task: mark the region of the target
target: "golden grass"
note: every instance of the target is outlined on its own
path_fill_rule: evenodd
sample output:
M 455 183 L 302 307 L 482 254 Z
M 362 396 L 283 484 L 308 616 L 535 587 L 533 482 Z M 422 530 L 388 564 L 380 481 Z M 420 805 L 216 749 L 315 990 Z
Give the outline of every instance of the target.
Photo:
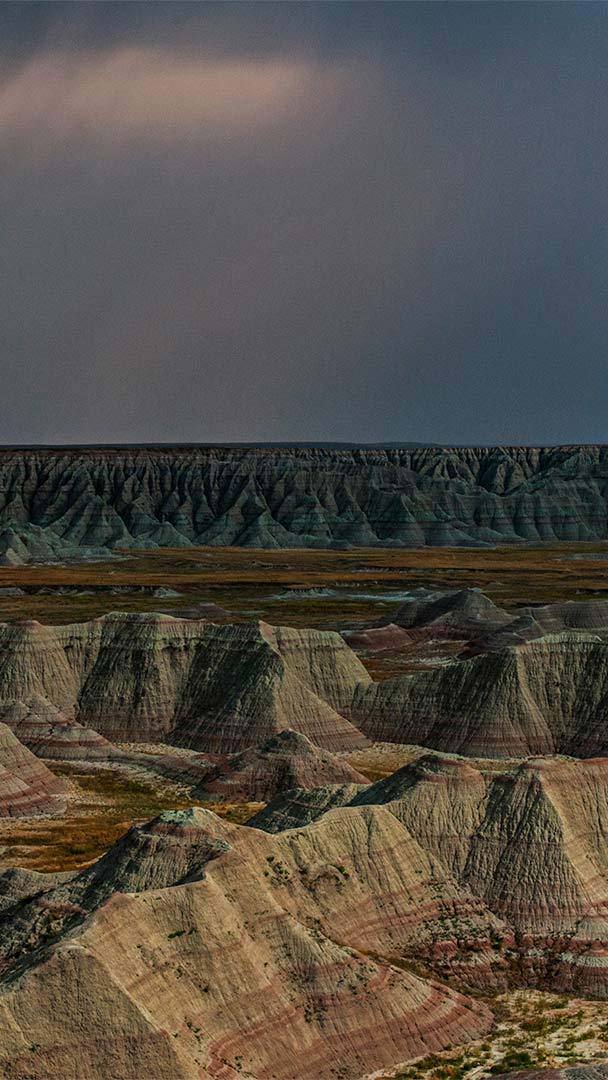
M 145 821 L 166 809 L 178 809 L 200 804 L 200 800 L 189 799 L 178 786 L 164 780 L 158 783 L 144 781 L 117 770 L 103 769 L 85 772 L 79 763 L 45 762 L 56 774 L 69 777 L 75 789 L 65 815 L 55 817 L 6 821 L 0 822 L 0 867 L 17 866 L 46 872 L 78 869 L 98 858 L 135 823 Z
M 310 598 L 276 599 L 288 589 L 334 588 L 349 593 L 374 593 L 423 585 L 439 588 L 478 586 L 498 603 L 511 605 L 588 596 L 608 596 L 608 560 L 573 560 L 565 557 L 574 554 L 608 554 L 608 543 L 562 543 L 539 547 L 505 546 L 492 549 L 450 548 L 399 549 L 357 549 L 349 551 L 295 550 L 272 551 L 228 548 L 167 549 L 133 554 L 123 559 L 98 563 L 0 568 L 0 587 L 13 586 L 24 588 L 71 586 L 83 590 L 101 588 L 106 591 L 88 596 L 40 594 L 14 598 L 0 596 L 0 619 L 35 618 L 48 623 L 78 621 L 100 615 L 111 610 L 148 611 L 211 600 L 236 613 L 237 618 L 260 618 L 301 626 L 355 626 L 392 609 L 394 600 L 352 599 L 342 595 L 315 600 Z M 184 596 L 159 599 L 144 593 L 109 593 L 110 588 L 122 586 L 172 587 Z

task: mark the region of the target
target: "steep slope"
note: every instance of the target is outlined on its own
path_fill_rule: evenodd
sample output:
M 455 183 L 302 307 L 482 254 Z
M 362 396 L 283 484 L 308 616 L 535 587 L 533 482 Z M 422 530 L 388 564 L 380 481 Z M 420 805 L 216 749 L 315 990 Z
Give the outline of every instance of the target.
M 117 613 L 83 624 L 51 627 L 32 622 L 0 625 L 0 713 L 16 730 L 24 725 L 25 716 L 58 710 L 65 718 L 111 741 L 165 741 L 225 755 L 259 743 L 289 726 L 303 733 L 316 744 L 331 749 L 346 749 L 366 742 L 348 719 L 356 687 L 371 680 L 366 670 L 337 633 L 272 627 L 265 624 L 222 625 L 157 615 L 125 615 Z M 66 737 L 56 716 L 55 735 Z M 81 731 L 79 737 L 93 743 L 94 738 Z
M 322 817 L 326 807 L 338 803 L 348 806 L 383 805 L 395 815 L 422 848 L 512 929 L 517 937 L 522 981 L 608 999 L 608 759 L 577 761 L 558 759 L 531 759 L 505 772 L 480 772 L 466 762 L 427 754 L 390 776 L 353 794 L 343 789 L 305 792 L 308 820 Z M 297 791 L 278 797 L 248 824 L 271 832 L 295 827 L 303 818 L 303 800 Z
M 37 557 L 119 546 L 141 548 L 208 544 L 262 547 L 482 544 L 510 541 L 581 540 L 604 539 L 608 525 L 606 474 L 608 447 L 591 445 L 542 448 L 513 447 L 368 449 L 179 447 L 118 448 L 67 450 L 3 450 L 0 455 L 0 550 L 10 562 Z
M 373 740 L 413 743 L 469 756 L 507 758 L 560 753 L 589 757 L 608 753 L 608 731 L 605 720 L 608 697 L 608 644 L 594 635 L 563 633 L 433 669 L 363 687 L 357 692 L 351 716 L 355 724 Z
M 214 773 L 199 786 L 198 792 L 208 800 L 223 801 L 267 802 L 280 792 L 297 787 L 306 789 L 317 788 L 325 784 L 366 784 L 366 778 L 334 755 L 315 746 L 302 734 L 288 729 L 278 733 L 261 745 L 231 756 L 215 769 Z
M 66 791 L 66 783 L 56 776 L 18 740 L 6 725 L 0 723 L 0 818 L 25 816 L 63 811 L 65 804 L 59 797 Z
M 343 1074 L 359 1076 L 482 1034 L 492 1023 L 486 1006 L 390 964 L 389 956 L 417 955 L 458 928 L 477 939 L 469 961 L 481 971 L 479 955 L 489 957 L 488 935 L 499 932 L 501 926 L 434 866 L 406 830 L 386 809 L 372 807 L 334 812 L 309 829 L 271 837 L 255 830 L 230 826 L 202 810 L 165 814 L 147 826 L 133 830 L 93 868 L 0 914 L 0 944 L 7 973 L 0 989 L 0 1070 L 10 1080 L 41 1075 L 139 1080 L 145 1067 L 156 1080 L 246 1075 L 281 1080 L 330 1080 L 339 1061 Z

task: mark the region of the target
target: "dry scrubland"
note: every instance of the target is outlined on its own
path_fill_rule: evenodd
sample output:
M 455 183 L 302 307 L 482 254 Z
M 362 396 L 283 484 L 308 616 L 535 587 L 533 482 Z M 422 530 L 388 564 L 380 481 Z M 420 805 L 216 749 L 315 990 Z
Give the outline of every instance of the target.
M 577 1064 L 605 1061 L 608 1056 L 608 1010 L 604 1004 L 529 990 L 519 990 L 486 1000 L 496 1016 L 497 1026 L 490 1039 L 479 1040 L 451 1050 L 419 1059 L 407 1067 L 384 1075 L 383 1080 L 477 1080 L 521 1070 L 563 1068 Z
M 0 594 L 0 619 L 31 618 L 54 624 L 93 618 L 112 610 L 141 611 L 176 608 L 208 599 L 243 618 L 258 617 L 295 626 L 340 627 L 366 621 L 395 604 L 380 594 L 425 584 L 437 588 L 478 587 L 498 604 L 513 605 L 608 595 L 608 543 L 563 543 L 538 547 L 519 545 L 487 549 L 453 548 L 395 549 L 361 548 L 349 551 L 297 550 L 270 551 L 233 548 L 194 548 L 130 553 L 123 550 L 115 560 L 75 565 L 34 565 L 0 568 L 0 588 L 45 589 L 49 592 L 13 597 Z M 328 595 L 319 599 L 284 596 L 285 592 L 323 588 L 367 595 L 357 599 Z M 150 593 L 158 587 L 174 589 L 184 595 L 159 599 Z M 68 587 L 79 592 L 59 594 L 55 590 Z M 151 592 L 122 592 L 133 587 Z

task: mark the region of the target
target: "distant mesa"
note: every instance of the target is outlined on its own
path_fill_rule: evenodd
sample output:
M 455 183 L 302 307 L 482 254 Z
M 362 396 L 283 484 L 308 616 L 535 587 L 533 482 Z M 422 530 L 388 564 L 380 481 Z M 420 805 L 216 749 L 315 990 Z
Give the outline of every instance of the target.
M 512 621 L 513 616 L 506 611 L 498 607 L 477 588 L 439 591 L 421 587 L 411 591 L 410 598 L 381 622 L 380 626 L 392 623 L 403 629 L 424 628 L 454 633 L 458 636 L 468 637 L 475 636 L 482 630 L 486 633 L 499 628 Z
M 7 449 L 0 452 L 0 563 L 11 567 L 25 562 L 102 557 L 116 548 L 146 549 L 210 545 L 271 548 L 409 547 L 450 545 L 491 546 L 500 543 L 602 540 L 606 535 L 608 500 L 604 483 L 608 461 L 608 446 L 450 448 L 402 444 L 391 446 L 176 446 Z
M 608 635 L 608 601 L 600 599 L 571 600 L 540 605 L 525 605 L 508 610 L 498 606 L 478 588 L 447 589 L 441 590 L 418 587 L 411 590 L 407 599 L 372 626 L 342 634 L 351 647 L 372 650 L 397 649 L 403 646 L 422 642 L 425 638 L 440 639 L 444 637 L 463 642 L 461 657 L 502 649 L 568 630 L 603 632 Z
M 416 638 L 395 623 L 391 622 L 381 626 L 352 631 L 343 631 L 342 635 L 350 647 L 356 649 L 374 651 L 397 650 L 411 644 Z

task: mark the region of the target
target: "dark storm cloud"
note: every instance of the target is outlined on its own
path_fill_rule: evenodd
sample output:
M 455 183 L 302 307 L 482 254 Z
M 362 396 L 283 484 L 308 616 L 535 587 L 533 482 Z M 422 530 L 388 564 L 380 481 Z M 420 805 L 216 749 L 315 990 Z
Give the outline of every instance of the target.
M 23 4 L 0 6 L 1 279 L 2 283 L 0 435 L 1 441 L 332 440 L 544 441 L 603 440 L 608 390 L 606 196 L 608 13 L 604 4 L 163 4 Z

